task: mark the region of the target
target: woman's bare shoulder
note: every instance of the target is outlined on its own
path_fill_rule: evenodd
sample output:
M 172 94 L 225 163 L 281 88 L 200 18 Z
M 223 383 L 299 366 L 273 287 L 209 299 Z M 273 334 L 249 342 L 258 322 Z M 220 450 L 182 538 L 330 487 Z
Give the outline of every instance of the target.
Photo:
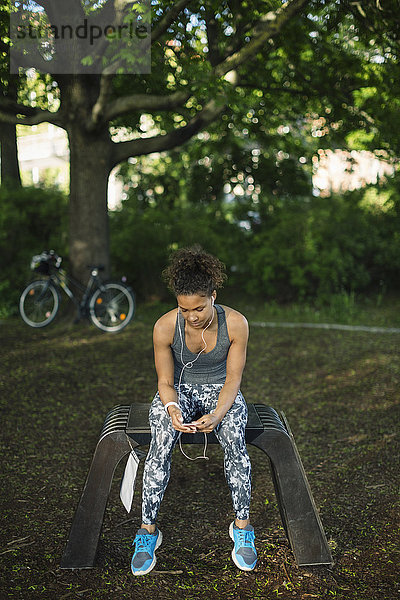
M 153 331 L 154 336 L 160 339 L 173 337 L 175 329 L 176 317 L 177 313 L 177 309 L 175 308 L 161 316 L 156 322 L 154 326 Z
M 228 329 L 230 338 L 235 337 L 235 335 L 247 335 L 248 331 L 248 322 L 246 318 L 243 314 L 236 310 L 230 307 L 223 305 L 221 305 L 225 312 Z

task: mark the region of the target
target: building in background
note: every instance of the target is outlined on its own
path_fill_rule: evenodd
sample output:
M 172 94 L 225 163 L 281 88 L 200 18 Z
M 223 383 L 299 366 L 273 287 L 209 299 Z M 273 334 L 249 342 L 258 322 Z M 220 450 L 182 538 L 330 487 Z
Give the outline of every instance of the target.
M 43 123 L 39 125 L 29 126 L 17 126 L 17 134 L 18 154 L 21 176 L 23 184 L 28 185 L 43 183 L 57 186 L 67 192 L 69 188 L 69 156 L 68 139 L 65 130 L 48 123 Z
M 375 153 L 365 151 L 321 150 L 313 157 L 313 181 L 314 193 L 321 196 L 326 197 L 333 193 L 342 193 L 346 191 L 352 191 L 371 184 L 376 184 L 384 179 L 393 175 L 395 170 L 393 164 L 389 162 L 387 153 L 383 151 Z
M 26 185 L 37 184 L 56 185 L 67 193 L 69 189 L 69 151 L 67 134 L 65 130 L 49 123 L 43 123 L 36 126 L 17 126 L 17 133 L 18 155 L 22 182 Z M 110 173 L 108 191 L 108 203 L 110 210 L 115 209 L 121 203 L 122 183 L 116 177 L 118 166 Z

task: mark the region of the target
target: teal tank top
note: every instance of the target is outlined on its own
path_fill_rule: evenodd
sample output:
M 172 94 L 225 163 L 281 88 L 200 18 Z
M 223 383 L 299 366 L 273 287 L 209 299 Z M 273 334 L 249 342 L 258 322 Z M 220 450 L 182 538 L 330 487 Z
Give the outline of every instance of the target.
M 218 324 L 217 341 L 215 346 L 210 352 L 202 353 L 192 366 L 185 368 L 182 376 L 181 383 L 192 384 L 224 384 L 226 377 L 226 362 L 229 349 L 231 344 L 228 333 L 225 311 L 220 305 L 216 304 L 215 306 L 218 318 Z M 185 341 L 185 325 L 183 315 L 178 310 L 173 342 L 171 346 L 174 362 L 174 383 L 178 385 L 180 376 L 183 366 L 181 358 L 182 343 L 179 331 L 180 325 L 182 335 L 183 345 L 182 357 L 185 364 L 195 360 L 197 354 L 191 352 L 187 347 Z

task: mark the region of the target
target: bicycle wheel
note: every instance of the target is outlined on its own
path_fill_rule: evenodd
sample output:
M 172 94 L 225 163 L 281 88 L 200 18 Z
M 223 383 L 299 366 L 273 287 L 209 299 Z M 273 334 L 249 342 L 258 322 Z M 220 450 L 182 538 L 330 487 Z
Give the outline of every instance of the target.
M 59 306 L 59 296 L 56 289 L 52 283 L 47 280 L 36 280 L 27 286 L 20 297 L 19 308 L 22 319 L 30 326 L 36 328 L 44 327 L 53 321 L 57 313 Z
M 89 316 L 94 325 L 100 329 L 107 332 L 117 332 L 127 326 L 134 316 L 135 306 L 135 301 L 133 293 L 131 289 L 123 284 L 110 282 L 103 285 L 103 289 L 97 288 L 89 300 Z

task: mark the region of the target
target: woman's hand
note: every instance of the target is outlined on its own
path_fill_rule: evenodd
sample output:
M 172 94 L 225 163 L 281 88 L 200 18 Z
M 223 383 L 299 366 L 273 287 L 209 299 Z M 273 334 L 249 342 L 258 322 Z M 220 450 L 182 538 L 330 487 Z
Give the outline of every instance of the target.
M 220 423 L 221 419 L 217 417 L 214 413 L 210 413 L 204 415 L 196 421 L 193 421 L 191 425 L 195 426 L 198 431 L 204 433 L 209 433 L 213 431 L 217 426 Z
M 193 424 L 183 426 L 183 418 L 180 409 L 174 406 L 171 406 L 167 409 L 171 418 L 172 425 L 175 430 L 186 433 L 196 433 L 196 426 L 192 425 Z

